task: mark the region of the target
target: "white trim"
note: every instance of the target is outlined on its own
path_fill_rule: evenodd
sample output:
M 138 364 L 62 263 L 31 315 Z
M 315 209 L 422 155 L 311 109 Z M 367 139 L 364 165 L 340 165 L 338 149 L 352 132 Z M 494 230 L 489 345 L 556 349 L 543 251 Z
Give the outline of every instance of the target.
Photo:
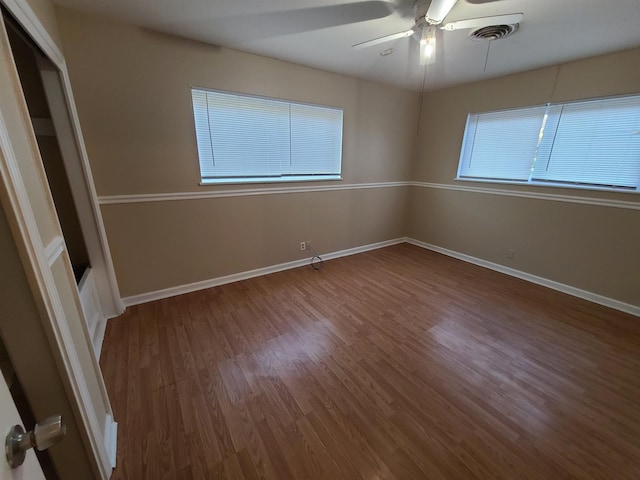
M 58 68 L 62 68 L 65 64 L 64 57 L 60 49 L 46 29 L 26 1 L 22 0 L 2 0 L 2 2 L 18 22 L 33 39 L 47 56 L 55 63 Z
M 105 419 L 104 433 L 104 441 L 107 452 L 108 457 L 111 463 L 111 468 L 116 468 L 117 437 L 118 423 L 114 421 L 112 415 L 108 414 Z
M 64 239 L 60 236 L 56 236 L 45 248 L 44 251 L 45 257 L 50 268 L 62 253 L 65 247 Z
M 517 197 L 573 203 L 609 207 L 640 210 L 640 202 L 605 199 L 544 193 L 534 192 L 529 192 L 492 188 L 475 187 L 459 185 L 445 184 L 425 182 L 411 182 L 411 186 L 457 191 Z
M 146 293 L 123 298 L 123 302 L 127 307 L 167 298 L 209 288 L 252 278 L 291 269 L 309 265 L 311 258 L 302 259 L 261 268 L 183 285 Z M 324 260 L 329 260 L 385 247 L 405 242 L 405 238 L 399 238 L 347 249 L 321 255 Z
M 96 356 L 96 360 L 99 362 L 101 354 L 102 346 L 104 341 L 106 330 L 107 318 L 101 318 L 96 327 L 93 340 L 93 344 L 95 351 Z
M 91 444 L 103 474 L 109 472 L 108 468 L 106 452 L 106 446 L 99 441 L 100 423 L 93 405 L 90 392 L 82 369 L 82 366 L 76 352 L 72 335 L 66 322 L 62 322 L 59 320 L 55 322 L 65 350 L 69 367 L 73 373 L 70 375 L 72 383 L 76 383 L 76 389 L 75 396 L 81 400 L 78 403 L 79 408 L 83 413 L 85 420 L 89 425 Z M 52 304 L 53 316 L 58 319 L 66 319 L 63 305 L 57 294 L 57 288 L 50 269 L 45 278 L 45 283 L 48 283 L 46 289 L 49 293 L 49 297 Z
M 111 257 L 91 173 L 68 77 L 64 67 L 60 70 L 55 70 L 48 64 L 38 61 L 42 81 L 50 107 L 52 118 L 75 205 L 96 283 L 104 316 L 112 316 L 120 314 L 125 310 L 121 301 Z
M 539 187 L 555 189 L 565 189 L 576 190 L 586 192 L 592 191 L 613 193 L 618 194 L 622 194 L 631 196 L 640 194 L 639 190 L 634 190 L 619 188 L 591 186 L 587 186 L 576 184 L 569 184 L 548 182 L 532 180 L 528 181 L 517 181 L 498 179 L 491 179 L 468 177 L 459 177 L 459 176 L 454 179 L 457 182 L 464 182 L 507 185 L 515 185 L 527 187 Z
M 498 264 L 474 257 L 408 237 L 404 237 L 343 250 L 321 255 L 324 260 L 328 260 L 356 254 L 405 242 L 417 246 L 496 271 L 565 293 L 580 298 L 640 317 L 640 307 L 597 294 Z M 184 294 L 217 286 L 244 280 L 260 276 L 309 265 L 310 258 L 303 259 L 216 278 L 123 298 L 123 301 L 127 307 Z
M 98 197 L 85 145 L 75 101 L 71 87 L 71 81 L 65 64 L 61 69 L 62 83 L 66 95 L 68 111 L 71 118 L 72 127 L 76 137 L 78 151 L 81 158 L 80 166 L 82 167 L 84 175 L 83 176 L 90 199 L 90 206 L 94 213 L 94 218 L 99 242 L 99 246 L 102 250 L 102 254 L 106 273 L 106 280 L 110 289 L 113 301 L 113 310 L 104 312 L 107 317 L 113 315 L 118 316 L 124 312 L 125 307 L 120 294 L 114 267 L 102 216 L 98 200 Z
M 311 186 L 281 187 L 268 187 L 248 189 L 220 190 L 212 190 L 201 192 L 183 192 L 171 193 L 137 194 L 122 195 L 100 196 L 98 199 L 100 204 L 119 204 L 164 201 L 188 200 L 212 198 L 235 197 L 259 195 L 319 192 L 341 190 L 346 190 L 380 188 L 410 186 L 411 182 L 402 181 L 404 182 L 389 182 L 367 183 L 333 185 Z
M 343 190 L 397 187 L 411 186 L 458 191 L 526 198 L 609 207 L 640 210 L 640 202 L 585 197 L 535 192 L 528 192 L 513 190 L 424 182 L 386 182 L 312 186 L 286 187 L 266 187 L 250 189 L 217 190 L 201 192 L 187 192 L 99 196 L 98 200 L 101 205 L 186 200 L 277 194 L 317 192 Z
M 257 184 L 262 183 L 282 183 L 305 182 L 338 181 L 342 180 L 341 174 L 336 174 L 328 175 L 297 175 L 273 177 L 252 177 L 230 178 L 202 178 L 199 184 L 203 186 L 220 185 Z
M 100 298 L 96 281 L 95 273 L 93 268 L 87 268 L 84 273 L 78 284 L 79 295 L 91 342 L 96 361 L 99 362 L 102 345 L 106 329 L 106 320 L 100 302 Z
M 414 245 L 486 268 L 518 278 L 558 291 L 627 313 L 640 317 L 640 306 L 633 305 L 594 293 L 518 270 L 458 252 L 410 238 L 406 238 L 406 242 Z

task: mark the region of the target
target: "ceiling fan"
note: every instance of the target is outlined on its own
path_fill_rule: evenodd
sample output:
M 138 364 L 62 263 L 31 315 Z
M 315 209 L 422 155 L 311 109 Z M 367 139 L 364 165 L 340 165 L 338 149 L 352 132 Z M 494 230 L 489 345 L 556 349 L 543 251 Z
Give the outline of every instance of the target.
M 516 25 L 523 19 L 523 13 L 516 13 L 483 17 L 461 20 L 442 24 L 458 0 L 434 0 L 430 2 L 422 0 L 417 0 L 414 6 L 415 16 L 415 24 L 409 29 L 404 31 L 383 36 L 353 45 L 355 49 L 365 48 L 402 38 L 417 37 L 420 43 L 420 65 L 426 65 L 435 62 L 437 30 L 453 31 L 463 29 L 482 28 L 497 25 Z

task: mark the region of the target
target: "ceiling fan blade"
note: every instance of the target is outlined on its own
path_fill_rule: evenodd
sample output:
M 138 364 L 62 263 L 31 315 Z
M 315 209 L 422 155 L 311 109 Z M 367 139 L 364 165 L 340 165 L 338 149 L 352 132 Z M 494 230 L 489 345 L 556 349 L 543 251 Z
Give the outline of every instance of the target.
M 495 16 L 483 17 L 457 21 L 448 23 L 441 27 L 442 29 L 451 31 L 455 30 L 475 28 L 481 28 L 492 25 L 510 25 L 519 23 L 523 17 L 523 13 L 513 13 L 511 14 L 499 15 Z
M 415 29 L 412 29 L 392 34 L 381 37 L 363 42 L 353 45 L 352 48 L 358 49 L 370 47 L 376 45 L 398 39 L 403 38 L 409 37 L 415 33 Z
M 437 25 L 443 22 L 445 18 L 449 13 L 455 4 L 456 4 L 457 0 L 432 0 L 426 13 L 425 18 L 428 23 L 432 25 Z
M 214 41 L 218 38 L 234 39 L 233 43 L 240 45 L 249 42 L 285 35 L 296 34 L 388 17 L 396 11 L 396 6 L 392 2 L 381 0 L 366 0 L 353 3 L 347 3 L 295 9 L 210 18 L 189 18 L 183 17 L 164 24 L 165 28 L 178 34 L 185 28 L 202 24 L 206 24 L 212 36 L 207 39 Z

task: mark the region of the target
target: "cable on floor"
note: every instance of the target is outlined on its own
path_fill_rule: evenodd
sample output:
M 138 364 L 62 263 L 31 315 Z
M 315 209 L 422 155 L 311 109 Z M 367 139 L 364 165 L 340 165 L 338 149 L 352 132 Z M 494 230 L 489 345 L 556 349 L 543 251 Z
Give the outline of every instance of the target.
M 315 249 L 309 242 L 307 245 L 310 250 L 312 251 L 313 255 L 311 259 L 310 265 L 314 270 L 318 271 L 322 269 L 324 265 L 324 261 Z

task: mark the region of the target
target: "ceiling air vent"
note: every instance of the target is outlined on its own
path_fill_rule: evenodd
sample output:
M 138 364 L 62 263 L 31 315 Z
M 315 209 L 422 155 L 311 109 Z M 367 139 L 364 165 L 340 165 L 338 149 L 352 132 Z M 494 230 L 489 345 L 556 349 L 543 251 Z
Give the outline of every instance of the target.
M 470 36 L 473 40 L 482 41 L 492 41 L 501 39 L 511 35 L 518 29 L 519 24 L 503 24 L 501 25 L 494 25 L 481 28 L 476 30 L 472 32 Z

